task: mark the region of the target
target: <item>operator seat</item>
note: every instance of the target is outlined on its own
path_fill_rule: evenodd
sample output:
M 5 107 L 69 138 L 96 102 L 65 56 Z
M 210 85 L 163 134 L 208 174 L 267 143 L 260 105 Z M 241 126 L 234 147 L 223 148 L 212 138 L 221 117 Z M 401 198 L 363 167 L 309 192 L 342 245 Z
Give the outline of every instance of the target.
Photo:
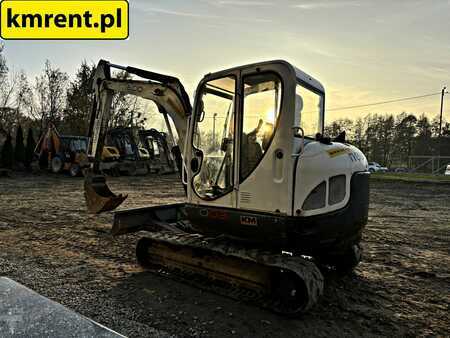
M 259 131 L 263 124 L 263 120 L 260 118 L 258 125 L 254 130 L 247 134 L 243 133 L 241 148 L 241 156 L 240 171 L 241 177 L 247 177 L 250 173 L 258 164 L 263 155 L 263 150 L 261 146 L 256 139 Z

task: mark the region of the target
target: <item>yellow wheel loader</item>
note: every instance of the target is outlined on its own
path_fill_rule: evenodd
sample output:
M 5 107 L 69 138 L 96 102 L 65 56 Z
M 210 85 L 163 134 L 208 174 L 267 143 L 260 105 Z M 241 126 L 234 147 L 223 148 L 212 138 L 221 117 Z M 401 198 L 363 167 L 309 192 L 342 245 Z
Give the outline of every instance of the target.
M 45 134 L 42 135 L 37 144 L 35 149 L 35 153 L 40 163 L 41 169 L 45 168 L 54 173 L 67 172 L 73 177 L 82 175 L 83 168 L 89 165 L 87 151 L 89 139 L 84 136 L 78 136 L 60 135 L 55 126 L 50 123 Z M 105 146 L 102 151 L 100 168 L 102 172 L 114 172 L 119 159 L 117 148 Z
M 344 271 L 352 271 L 361 259 L 360 240 L 368 217 L 369 195 L 368 161 L 361 151 L 346 142 L 344 136 L 335 141 L 323 136 L 325 113 L 325 90 L 317 80 L 287 62 L 278 60 L 242 66 L 208 74 L 199 83 L 192 108 L 188 97 L 179 79 L 135 68 L 114 65 L 102 60 L 98 65 L 94 78 L 95 104 L 91 118 L 89 155 L 93 162 L 92 171 L 85 181 L 87 206 L 92 213 L 113 210 L 127 197 L 113 194 L 108 188 L 98 169 L 100 154 L 105 138 L 114 93 L 131 94 L 153 101 L 166 119 L 171 118 L 178 134 L 178 145 L 172 148 L 186 192 L 186 201 L 182 203 L 115 212 L 112 233 L 118 235 L 140 231 L 147 233 L 138 243 L 136 251 L 138 262 L 146 267 L 160 269 L 196 285 L 242 299 L 247 299 L 285 315 L 294 316 L 309 310 L 319 299 L 323 292 L 324 280 L 320 267 Z M 124 80 L 111 78 L 111 68 L 121 69 L 143 80 Z M 166 123 L 171 134 L 170 124 Z
M 82 174 L 82 168 L 88 165 L 87 151 L 88 143 L 88 138 L 81 136 L 72 136 L 60 135 L 55 126 L 50 123 L 46 133 L 41 136 L 36 146 L 35 152 L 39 160 L 41 168 L 45 168 L 45 167 L 54 173 L 59 173 L 65 171 L 74 177 Z

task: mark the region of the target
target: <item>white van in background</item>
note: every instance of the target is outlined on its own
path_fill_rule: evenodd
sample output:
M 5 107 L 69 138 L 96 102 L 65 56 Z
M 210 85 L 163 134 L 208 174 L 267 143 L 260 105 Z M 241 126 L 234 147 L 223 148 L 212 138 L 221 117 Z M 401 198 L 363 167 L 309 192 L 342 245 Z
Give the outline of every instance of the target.
M 386 167 L 381 166 L 379 163 L 375 162 L 369 162 L 368 165 L 368 169 L 371 173 L 378 172 L 384 173 L 388 171 L 388 168 Z
M 448 164 L 446 168 L 445 174 L 443 175 L 450 176 L 450 164 Z

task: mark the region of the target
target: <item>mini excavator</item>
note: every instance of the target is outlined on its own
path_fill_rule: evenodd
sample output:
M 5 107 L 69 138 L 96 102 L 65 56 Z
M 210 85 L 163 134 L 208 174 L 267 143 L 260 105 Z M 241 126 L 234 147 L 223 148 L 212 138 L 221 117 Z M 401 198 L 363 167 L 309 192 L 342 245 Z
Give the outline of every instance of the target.
M 115 65 L 103 60 L 98 63 L 93 82 L 93 89 L 96 95 L 89 127 L 91 168 L 85 179 L 85 194 L 88 210 L 97 213 L 114 209 L 124 201 L 127 196 L 112 193 L 98 169 L 98 165 L 110 115 L 112 96 L 117 93 L 134 95 L 154 102 L 165 119 L 170 139 L 174 138 L 169 119 L 173 121 L 178 137 L 177 145 L 172 149 L 186 193 L 186 202 L 115 212 L 112 230 L 113 235 L 144 231 L 147 235 L 138 241 L 136 252 L 138 262 L 145 267 L 167 271 L 192 283 L 224 290 L 227 295 L 237 294 L 239 299 L 248 297 L 278 313 L 289 316 L 296 316 L 309 310 L 318 300 L 323 292 L 324 281 L 322 267 L 344 272 L 352 271 L 361 260 L 360 240 L 368 218 L 369 192 L 369 176 L 367 159 L 362 152 L 345 141 L 345 135 L 333 140 L 323 135 L 325 114 L 325 90 L 318 81 L 287 62 L 277 60 L 248 65 L 208 74 L 199 83 L 192 106 L 183 85 L 177 78 L 135 68 Z M 111 69 L 126 71 L 135 78 L 125 80 L 112 77 Z

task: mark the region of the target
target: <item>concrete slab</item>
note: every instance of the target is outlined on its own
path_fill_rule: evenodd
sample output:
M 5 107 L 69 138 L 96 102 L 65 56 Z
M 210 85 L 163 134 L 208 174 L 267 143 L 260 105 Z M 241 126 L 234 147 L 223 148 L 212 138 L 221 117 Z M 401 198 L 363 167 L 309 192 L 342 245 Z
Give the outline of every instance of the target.
M 12 337 L 16 338 L 29 337 L 77 337 L 88 338 L 93 337 L 112 338 L 125 337 L 57 303 L 46 298 L 18 283 L 8 278 L 0 277 L 0 337 Z

